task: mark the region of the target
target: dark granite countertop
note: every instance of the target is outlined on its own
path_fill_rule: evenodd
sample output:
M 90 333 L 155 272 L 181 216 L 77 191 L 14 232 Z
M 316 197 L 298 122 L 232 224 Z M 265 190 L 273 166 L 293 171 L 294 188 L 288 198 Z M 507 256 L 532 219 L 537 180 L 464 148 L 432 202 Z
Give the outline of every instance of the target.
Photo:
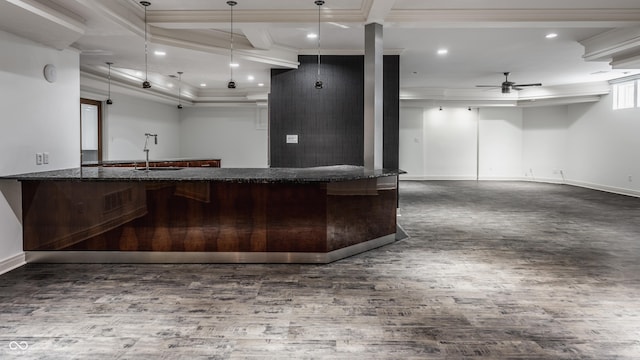
M 335 182 L 375 178 L 398 175 L 402 171 L 394 170 L 368 170 L 363 167 L 346 165 L 306 168 L 156 168 L 152 170 L 137 170 L 133 168 L 105 167 L 85 167 L 5 176 L 0 179 L 12 179 L 22 181 L 113 181 L 213 181 L 251 183 L 296 183 Z

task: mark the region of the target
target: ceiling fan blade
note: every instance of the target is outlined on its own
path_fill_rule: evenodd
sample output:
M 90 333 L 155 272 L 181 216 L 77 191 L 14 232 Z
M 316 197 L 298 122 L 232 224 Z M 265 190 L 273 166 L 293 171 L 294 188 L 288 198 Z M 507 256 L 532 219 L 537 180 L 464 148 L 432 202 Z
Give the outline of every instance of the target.
M 484 87 L 499 88 L 502 86 L 498 85 L 476 85 L 476 87 Z
M 514 84 L 514 86 L 519 87 L 537 86 L 542 86 L 542 84 L 540 83 L 534 83 L 530 84 Z

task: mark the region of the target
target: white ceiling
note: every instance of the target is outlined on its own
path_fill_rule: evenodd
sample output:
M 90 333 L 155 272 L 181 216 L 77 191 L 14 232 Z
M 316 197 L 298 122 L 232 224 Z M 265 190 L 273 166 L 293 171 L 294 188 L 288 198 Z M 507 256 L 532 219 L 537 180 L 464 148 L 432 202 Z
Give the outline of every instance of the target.
M 476 84 L 500 84 L 504 79 L 503 72 L 511 71 L 510 80 L 519 83 L 542 82 L 543 89 L 529 89 L 510 95 L 509 99 L 545 94 L 571 97 L 579 86 L 629 75 L 640 72 L 640 1 L 634 0 L 328 0 L 322 8 L 321 54 L 363 54 L 364 25 L 374 21 L 384 24 L 384 48 L 387 53 L 401 55 L 400 82 L 403 94 L 413 94 L 406 98 L 462 101 L 492 97 L 500 100 L 500 90 L 477 89 Z M 152 0 L 148 10 L 149 48 L 148 67 L 154 91 L 170 96 L 178 90 L 167 86 L 176 80 L 167 76 L 183 70 L 183 88 L 185 97 L 196 102 L 234 98 L 242 100 L 264 99 L 269 87 L 269 69 L 276 67 L 295 67 L 298 54 L 316 54 L 316 40 L 307 39 L 306 34 L 317 31 L 317 7 L 312 0 L 239 0 L 234 9 L 234 34 L 235 56 L 241 66 L 233 72 L 239 87 L 231 92 L 225 87 L 229 77 L 229 7 L 224 0 Z M 113 81 L 133 87 L 142 81 L 136 71 L 144 71 L 144 10 L 136 0 L 0 0 L 0 28 L 57 48 L 71 47 L 81 50 L 81 68 L 86 86 L 99 88 L 107 68 L 105 62 L 114 62 Z M 609 63 L 615 59 L 624 69 L 613 69 Z M 441 47 L 449 50 L 445 57 L 435 54 Z M 155 50 L 167 51 L 164 57 L 152 55 Z M 550 31 L 559 34 L 555 39 L 544 38 Z

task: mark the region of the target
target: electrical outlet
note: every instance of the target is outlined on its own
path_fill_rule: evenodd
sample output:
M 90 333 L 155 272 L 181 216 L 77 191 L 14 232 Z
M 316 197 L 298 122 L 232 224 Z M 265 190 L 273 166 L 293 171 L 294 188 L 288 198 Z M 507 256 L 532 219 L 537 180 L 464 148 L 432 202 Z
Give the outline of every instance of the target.
M 49 154 L 48 152 L 44 152 L 43 155 L 43 164 L 48 164 L 49 162 Z
M 43 163 L 43 153 L 36 153 L 36 165 L 42 165 Z

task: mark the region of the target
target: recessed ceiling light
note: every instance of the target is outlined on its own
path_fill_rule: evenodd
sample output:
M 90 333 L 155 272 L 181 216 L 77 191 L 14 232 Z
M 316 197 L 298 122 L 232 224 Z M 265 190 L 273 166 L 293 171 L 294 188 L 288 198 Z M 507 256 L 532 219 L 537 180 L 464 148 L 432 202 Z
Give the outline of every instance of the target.
M 138 71 L 135 73 L 137 77 L 139 77 L 143 76 L 143 73 L 140 71 Z
M 166 52 L 165 51 L 157 50 L 153 52 L 155 53 L 154 54 L 158 56 L 165 56 L 166 54 Z
M 201 83 L 200 85 L 201 87 L 205 87 L 208 85 L 205 83 Z
M 170 82 L 167 86 L 170 88 L 173 88 L 174 85 L 171 83 Z
M 545 36 L 548 39 L 552 39 L 557 37 L 559 35 L 555 33 L 550 33 Z
M 260 87 L 263 87 L 264 85 L 264 83 L 258 83 L 259 88 Z
M 448 50 L 446 49 L 439 49 L 437 52 L 438 55 L 444 55 L 448 54 Z
M 239 65 L 238 63 L 230 63 L 230 65 L 229 63 L 230 67 L 236 68 L 240 66 Z
M 311 39 L 315 39 L 319 36 L 317 34 L 313 33 L 309 33 L 308 35 L 307 33 L 307 38 Z
M 248 81 L 253 81 L 255 79 L 253 75 L 250 75 L 247 77 Z

